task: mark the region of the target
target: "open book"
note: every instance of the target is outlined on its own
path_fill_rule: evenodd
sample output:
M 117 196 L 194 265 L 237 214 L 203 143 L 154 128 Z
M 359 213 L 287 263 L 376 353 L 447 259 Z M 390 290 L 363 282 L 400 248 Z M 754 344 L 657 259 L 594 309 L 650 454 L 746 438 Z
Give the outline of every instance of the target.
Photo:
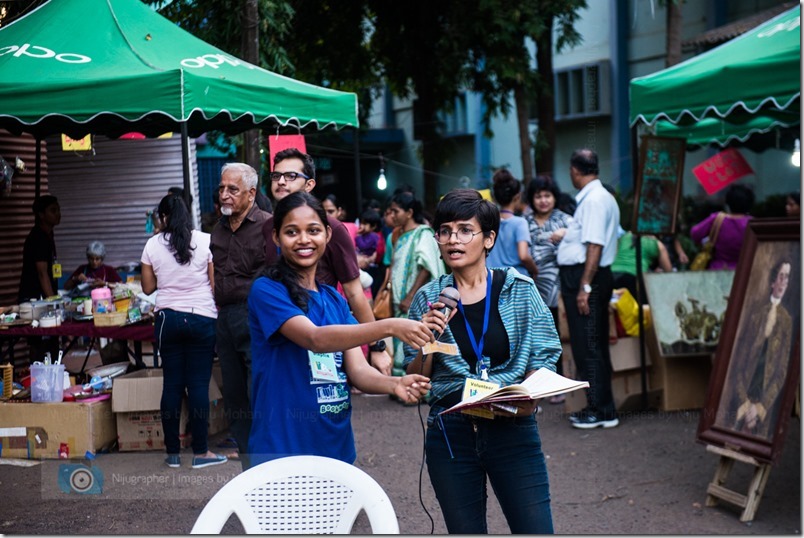
M 585 381 L 577 381 L 562 376 L 546 368 L 541 368 L 527 378 L 521 383 L 498 388 L 486 392 L 479 390 L 474 394 L 464 398 L 461 402 L 442 412 L 441 414 L 451 413 L 460 411 L 483 416 L 491 416 L 490 408 L 495 405 L 505 410 L 510 402 L 540 399 L 589 387 L 589 383 Z

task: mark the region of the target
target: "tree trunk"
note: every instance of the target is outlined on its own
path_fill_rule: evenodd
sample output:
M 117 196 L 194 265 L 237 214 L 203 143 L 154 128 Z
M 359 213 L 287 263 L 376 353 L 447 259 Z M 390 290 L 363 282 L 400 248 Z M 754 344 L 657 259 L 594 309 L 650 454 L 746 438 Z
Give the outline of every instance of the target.
M 681 61 L 682 27 L 682 18 L 681 3 L 676 0 L 668 0 L 667 7 L 666 44 L 667 51 L 666 62 L 666 68 L 677 64 Z
M 415 116 L 420 123 L 419 128 L 420 132 L 421 154 L 423 170 L 424 195 L 421 199 L 426 210 L 432 213 L 438 201 L 438 177 L 435 172 L 441 165 L 440 161 L 439 138 L 436 128 L 437 116 L 436 110 L 430 97 L 425 90 L 417 96 L 415 107 L 419 107 Z
M 520 150 L 524 184 L 527 185 L 533 177 L 533 161 L 531 152 L 532 148 L 529 131 L 529 104 L 526 90 L 523 86 L 519 85 L 514 89 L 514 96 L 519 134 Z
M 259 51 L 259 23 L 258 0 L 243 0 L 243 11 L 241 19 L 242 33 L 241 47 L 242 51 L 242 59 L 256 66 L 260 66 Z M 261 176 L 260 129 L 253 129 L 243 133 L 243 160 L 258 172 L 258 177 Z
M 556 137 L 553 64 L 553 15 L 545 19 L 545 29 L 536 41 L 537 45 L 536 56 L 539 75 L 539 83 L 537 84 L 538 130 L 536 148 L 536 170 L 538 174 L 554 176 L 554 156 Z

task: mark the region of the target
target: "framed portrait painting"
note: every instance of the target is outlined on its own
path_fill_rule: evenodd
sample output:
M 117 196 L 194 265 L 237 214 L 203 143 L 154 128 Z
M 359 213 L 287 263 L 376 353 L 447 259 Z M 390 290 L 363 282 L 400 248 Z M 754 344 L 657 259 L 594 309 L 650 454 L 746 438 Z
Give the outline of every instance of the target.
M 799 371 L 801 268 L 800 221 L 791 219 L 757 219 L 750 222 L 744 240 L 722 328 L 705 404 L 698 427 L 698 441 L 735 450 L 771 464 L 780 453 L 799 383 Z
M 686 145 L 686 139 L 646 135 L 641 138 L 639 167 L 635 189 L 634 209 L 632 231 L 636 234 L 675 234 L 676 224 L 680 201 Z

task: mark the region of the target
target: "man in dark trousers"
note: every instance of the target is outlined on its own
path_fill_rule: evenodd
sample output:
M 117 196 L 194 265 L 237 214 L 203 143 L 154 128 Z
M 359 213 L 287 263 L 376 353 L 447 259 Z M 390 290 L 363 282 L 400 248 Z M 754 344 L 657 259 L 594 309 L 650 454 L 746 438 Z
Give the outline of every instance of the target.
M 589 148 L 573 151 L 570 163 L 570 173 L 573 185 L 579 191 L 576 196 L 577 206 L 573 220 L 558 248 L 557 254 L 561 292 L 566 310 L 572 351 L 580 380 L 588 381 L 590 386 L 587 392 L 587 407 L 581 411 L 570 415 L 570 421 L 573 427 L 584 429 L 597 427 L 610 428 L 619 424 L 611 386 L 612 370 L 609 351 L 608 305 L 612 294 L 612 275 L 610 267 L 616 256 L 617 234 L 620 218 L 617 202 L 600 181 L 597 154 Z
M 253 278 L 263 269 L 265 247 L 262 231 L 263 224 L 271 216 L 256 205 L 258 175 L 251 166 L 241 163 L 228 163 L 222 167 L 219 189 L 219 196 L 222 216 L 211 233 L 211 247 L 214 269 L 214 292 L 218 313 L 216 332 L 216 343 L 223 381 L 223 399 L 231 433 L 237 443 L 243 471 L 249 468 L 248 446 L 251 424 L 250 390 L 251 386 L 251 343 L 248 320 L 247 300 Z

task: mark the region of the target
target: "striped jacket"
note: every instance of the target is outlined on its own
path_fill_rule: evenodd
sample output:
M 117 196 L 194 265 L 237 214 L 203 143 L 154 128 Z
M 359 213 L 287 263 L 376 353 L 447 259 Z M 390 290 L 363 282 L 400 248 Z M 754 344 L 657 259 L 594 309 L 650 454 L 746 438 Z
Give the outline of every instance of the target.
M 561 352 L 561 346 L 551 314 L 538 293 L 535 285 L 530 277 L 520 274 L 515 268 L 493 270 L 508 271 L 501 292 L 498 308 L 510 342 L 510 359 L 504 363 L 489 369 L 489 379 L 503 386 L 523 382 L 526 372 L 544 367 L 555 371 L 555 364 Z M 468 364 L 459 356 L 436 353 L 434 357 L 433 372 L 431 376 L 432 396 L 436 400 L 463 388 L 466 377 L 479 378 L 469 368 Z M 409 318 L 419 321 L 428 309 L 427 302 L 437 302 L 440 291 L 447 286 L 454 286 L 453 274 L 447 274 L 423 286 L 415 295 L 409 310 Z M 419 350 L 405 344 L 405 366 L 414 360 Z M 455 339 L 448 325 L 439 341 L 455 345 Z

